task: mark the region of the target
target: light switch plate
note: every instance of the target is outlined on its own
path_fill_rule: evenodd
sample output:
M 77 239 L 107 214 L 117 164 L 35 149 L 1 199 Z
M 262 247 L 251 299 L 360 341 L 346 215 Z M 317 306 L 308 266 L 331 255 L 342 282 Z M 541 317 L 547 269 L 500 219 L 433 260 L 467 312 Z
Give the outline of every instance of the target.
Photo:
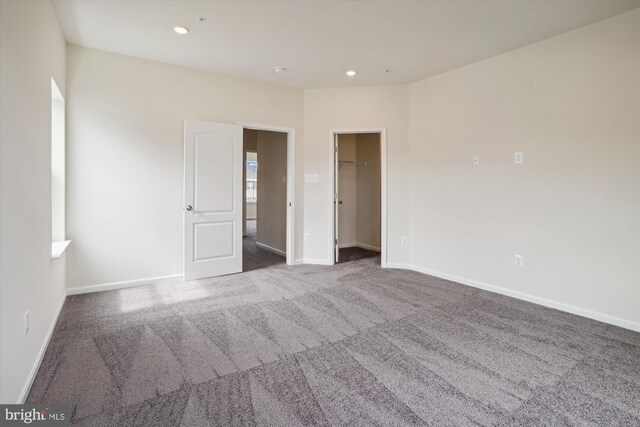
M 319 181 L 319 175 L 317 174 L 306 174 L 305 177 L 305 182 L 308 183 L 318 183 Z
M 481 163 L 480 162 L 479 155 L 473 155 L 472 160 L 472 165 L 477 166 Z
M 523 267 L 524 265 L 524 260 L 522 255 L 518 254 L 517 253 L 514 257 L 514 265 L 518 267 Z

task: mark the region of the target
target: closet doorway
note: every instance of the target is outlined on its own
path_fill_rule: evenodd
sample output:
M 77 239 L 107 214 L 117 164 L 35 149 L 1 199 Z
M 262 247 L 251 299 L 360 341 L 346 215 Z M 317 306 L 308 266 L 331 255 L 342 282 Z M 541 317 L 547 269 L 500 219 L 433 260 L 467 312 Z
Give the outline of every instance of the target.
M 331 188 L 332 211 L 331 254 L 332 263 L 340 263 L 366 258 L 380 257 L 380 265 L 386 267 L 386 133 L 383 127 L 374 129 L 361 129 L 335 130 L 331 132 L 331 161 L 333 182 Z

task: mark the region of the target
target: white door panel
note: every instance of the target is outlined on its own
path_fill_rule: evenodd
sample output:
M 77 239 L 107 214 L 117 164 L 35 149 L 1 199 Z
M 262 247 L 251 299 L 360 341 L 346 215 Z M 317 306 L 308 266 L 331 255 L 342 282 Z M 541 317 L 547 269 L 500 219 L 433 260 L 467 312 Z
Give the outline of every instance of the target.
M 234 125 L 197 121 L 185 121 L 185 204 L 184 221 L 185 241 L 184 251 L 185 281 L 220 275 L 242 272 L 242 127 Z
M 223 221 L 225 222 L 202 223 L 194 223 L 194 261 L 200 261 L 218 258 L 229 257 L 234 255 L 234 223 L 231 221 Z
M 194 190 L 195 200 L 194 209 L 199 213 L 230 212 L 234 210 L 234 169 L 237 160 L 234 156 L 234 137 L 220 132 L 209 132 L 195 135 L 195 186 Z M 212 183 L 216 184 L 216 191 L 209 191 Z

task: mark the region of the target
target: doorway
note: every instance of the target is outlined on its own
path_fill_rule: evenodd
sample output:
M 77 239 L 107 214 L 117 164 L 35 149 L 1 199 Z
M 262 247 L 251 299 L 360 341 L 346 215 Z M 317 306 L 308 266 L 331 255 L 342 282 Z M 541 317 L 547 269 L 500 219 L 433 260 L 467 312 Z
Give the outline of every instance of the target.
M 286 263 L 288 256 L 288 235 L 287 228 L 289 204 L 288 193 L 288 133 L 255 128 L 244 127 L 243 134 L 244 167 L 243 176 L 244 208 L 243 217 L 243 271 L 250 271 Z
M 245 165 L 243 134 L 245 129 L 261 130 L 279 134 L 285 141 L 285 166 L 280 179 L 285 184 L 284 198 L 280 204 L 280 208 L 284 207 L 285 241 L 286 263 L 292 266 L 294 257 L 294 154 L 295 137 L 293 128 L 248 124 L 229 124 L 185 119 L 184 144 L 183 255 L 185 281 L 243 272 L 243 236 L 245 232 L 245 209 L 246 185 L 244 181 Z
M 332 264 L 379 256 L 381 266 L 386 267 L 386 133 L 384 128 L 352 129 L 332 130 L 331 135 L 331 174 L 333 181 L 331 188 L 331 256 Z

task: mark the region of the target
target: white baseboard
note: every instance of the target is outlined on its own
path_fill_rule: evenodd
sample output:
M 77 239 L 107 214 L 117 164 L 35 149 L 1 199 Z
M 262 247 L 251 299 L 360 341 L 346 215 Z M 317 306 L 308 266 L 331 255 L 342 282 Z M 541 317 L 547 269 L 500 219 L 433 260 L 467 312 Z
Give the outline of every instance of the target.
M 606 314 L 590 310 L 536 296 L 529 294 L 504 288 L 465 278 L 424 268 L 409 264 L 393 263 L 388 263 L 387 268 L 407 269 L 458 283 L 511 297 L 562 311 L 635 331 L 640 332 L 640 322 L 635 322 Z
M 409 264 L 403 263 L 398 263 L 388 262 L 386 268 L 397 269 L 401 269 L 414 270 L 413 266 Z
M 357 243 L 357 247 L 368 250 L 379 252 L 381 251 L 381 248 L 366 244 L 362 243 Z
M 267 245 L 256 241 L 256 246 L 258 247 L 277 254 L 282 256 L 286 256 L 286 252 L 273 247 Z
M 353 242 L 351 243 L 345 243 L 339 244 L 339 247 L 340 249 L 353 247 L 357 247 L 357 243 Z
M 304 264 L 304 260 L 302 259 L 296 259 L 295 261 L 294 259 L 293 265 L 300 265 Z
M 303 264 L 322 265 L 332 265 L 334 264 L 330 261 L 332 260 L 322 259 L 303 259 L 302 262 Z
M 67 296 L 95 292 L 135 287 L 150 284 L 160 284 L 182 279 L 184 275 L 180 274 L 172 275 L 125 281 L 91 285 L 76 287 L 67 289 Z
M 63 294 L 62 299 L 57 309 L 52 322 L 46 335 L 35 362 L 30 373 L 26 383 L 20 395 L 18 403 L 23 405 L 30 391 L 31 387 L 40 367 L 42 361 L 47 349 L 60 314 L 66 300 L 66 295 Z
M 358 247 L 364 249 L 380 252 L 380 247 L 377 247 L 362 243 L 354 242 L 352 243 L 344 243 L 339 245 L 340 250 L 341 249 L 345 248 Z

